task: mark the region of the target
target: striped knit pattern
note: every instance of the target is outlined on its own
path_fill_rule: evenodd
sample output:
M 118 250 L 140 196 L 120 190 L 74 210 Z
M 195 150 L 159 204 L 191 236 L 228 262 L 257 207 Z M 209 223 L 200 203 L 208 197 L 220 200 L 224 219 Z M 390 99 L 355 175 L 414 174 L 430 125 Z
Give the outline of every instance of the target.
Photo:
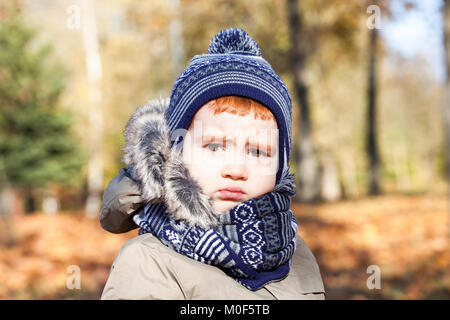
M 294 190 L 288 188 L 293 185 L 293 181 L 283 182 L 284 190 L 280 192 L 274 191 L 242 203 L 233 208 L 219 217 L 220 224 L 217 229 L 204 229 L 197 227 L 192 227 L 182 221 L 175 221 L 167 213 L 164 204 L 153 204 L 147 205 L 143 213 L 134 217 L 135 222 L 141 227 L 139 234 L 152 233 L 165 245 L 173 249 L 177 252 L 200 262 L 217 266 L 250 290 L 257 290 L 270 282 L 281 280 L 288 274 L 291 258 L 296 248 L 296 239 L 297 223 L 290 207 L 290 196 L 294 195 Z M 292 179 L 292 175 L 286 175 L 283 179 Z
M 282 173 L 288 165 L 292 142 L 291 128 L 292 124 L 292 100 L 286 85 L 262 56 L 257 42 L 241 29 L 231 28 L 218 33 L 212 40 L 207 54 L 198 55 L 194 56 L 187 67 L 176 81 L 171 92 L 170 103 L 167 113 L 167 123 L 172 134 L 178 129 L 188 129 L 193 117 L 198 109 L 207 102 L 216 98 L 234 95 L 249 98 L 259 102 L 267 107 L 275 116 L 279 129 L 279 148 L 284 151 L 279 153 L 279 169 L 277 175 L 277 182 L 281 177 Z M 177 137 L 173 136 L 172 142 L 175 142 Z

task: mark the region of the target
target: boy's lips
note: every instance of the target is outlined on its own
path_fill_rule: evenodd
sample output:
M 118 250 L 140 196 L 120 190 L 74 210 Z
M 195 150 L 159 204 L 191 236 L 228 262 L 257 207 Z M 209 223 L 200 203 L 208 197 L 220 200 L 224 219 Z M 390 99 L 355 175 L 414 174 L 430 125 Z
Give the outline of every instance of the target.
M 238 201 L 242 199 L 244 197 L 245 193 L 238 187 L 230 187 L 226 188 L 218 190 L 220 196 L 218 197 L 222 200 L 233 200 Z

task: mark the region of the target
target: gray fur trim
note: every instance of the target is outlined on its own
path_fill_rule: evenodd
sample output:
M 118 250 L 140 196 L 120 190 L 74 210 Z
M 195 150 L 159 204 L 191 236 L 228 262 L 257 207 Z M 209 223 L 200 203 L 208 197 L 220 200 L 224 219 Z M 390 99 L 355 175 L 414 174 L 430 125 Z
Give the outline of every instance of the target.
M 164 112 L 167 101 L 155 99 L 140 107 L 132 116 L 126 125 L 124 133 L 126 144 L 122 151 L 124 151 L 123 162 L 132 168 L 133 179 L 137 181 L 140 185 L 142 193 L 142 198 L 147 202 L 159 202 L 163 200 L 164 192 L 164 175 L 163 168 L 167 158 L 170 147 L 167 130 Z
M 218 224 L 217 216 L 214 211 L 208 196 L 204 194 L 200 186 L 190 175 L 182 160 L 182 154 L 171 148 L 169 130 L 166 124 L 166 111 L 169 104 L 169 99 L 153 99 L 137 109 L 126 125 L 124 133 L 126 143 L 123 149 L 123 162 L 131 168 L 133 178 L 139 185 L 142 193 L 142 197 L 145 203 L 153 203 L 164 202 L 169 212 L 177 220 L 181 219 L 192 225 L 197 225 L 204 228 L 212 227 Z
M 180 219 L 185 220 L 192 225 L 196 225 L 205 228 L 217 226 L 218 222 L 218 215 L 215 213 L 208 196 L 203 193 L 201 188 L 197 182 L 192 178 L 188 170 L 183 163 L 181 154 L 174 150 L 171 154 L 170 161 L 166 164 L 165 179 L 166 202 L 169 212 L 173 213 L 176 220 Z

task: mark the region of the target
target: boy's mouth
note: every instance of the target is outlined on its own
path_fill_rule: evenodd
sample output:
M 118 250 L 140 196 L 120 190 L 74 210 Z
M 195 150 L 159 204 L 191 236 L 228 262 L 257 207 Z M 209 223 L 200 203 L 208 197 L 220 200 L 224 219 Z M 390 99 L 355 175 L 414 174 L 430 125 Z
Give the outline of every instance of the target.
M 236 187 L 228 187 L 228 188 L 217 190 L 219 191 L 220 199 L 223 200 L 232 200 L 237 201 L 242 200 L 245 194 L 240 188 Z

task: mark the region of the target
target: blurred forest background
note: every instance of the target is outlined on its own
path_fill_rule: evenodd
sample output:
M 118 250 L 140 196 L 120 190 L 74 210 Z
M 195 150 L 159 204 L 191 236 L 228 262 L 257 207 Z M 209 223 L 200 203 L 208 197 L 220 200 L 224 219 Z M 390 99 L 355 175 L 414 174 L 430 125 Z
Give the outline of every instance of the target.
M 118 236 L 102 230 L 98 221 L 102 194 L 108 183 L 122 167 L 123 128 L 133 111 L 151 98 L 169 96 L 174 81 L 195 54 L 205 53 L 212 35 L 227 27 L 241 27 L 259 43 L 263 55 L 287 84 L 293 97 L 293 116 L 294 148 L 291 165 L 296 175 L 297 193 L 293 210 L 299 223 L 299 232 L 317 257 L 329 299 L 450 299 L 449 211 L 450 85 L 448 77 L 450 58 L 450 10 L 445 0 L 344 0 L 229 0 L 225 1 L 197 0 L 108 1 L 100 0 L 0 0 L 0 299 L 99 299 L 112 262 L 123 243 L 138 234 L 135 230 Z M 366 282 L 372 274 L 366 268 L 377 265 L 381 272 L 381 288 L 370 289 Z M 71 266 L 79 266 L 81 281 L 79 288 L 68 285 L 73 275 Z

